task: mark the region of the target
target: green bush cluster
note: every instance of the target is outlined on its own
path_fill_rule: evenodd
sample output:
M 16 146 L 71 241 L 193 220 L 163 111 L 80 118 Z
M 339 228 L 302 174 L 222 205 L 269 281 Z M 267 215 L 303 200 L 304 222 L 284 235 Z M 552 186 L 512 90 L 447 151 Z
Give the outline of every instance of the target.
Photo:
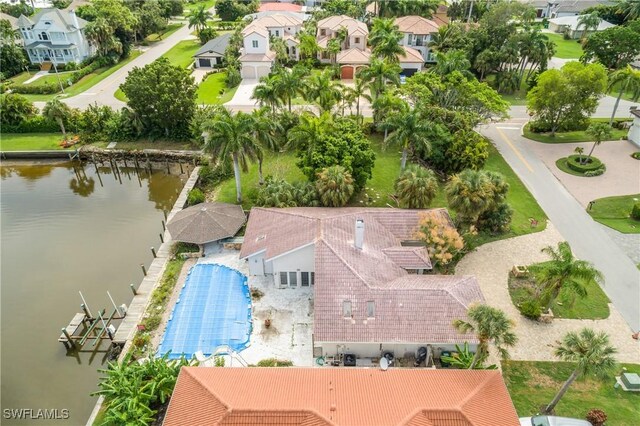
M 308 182 L 296 182 L 292 184 L 282 179 L 276 179 L 269 176 L 264 180 L 266 181 L 258 193 L 256 201 L 256 206 L 267 207 L 276 207 L 280 208 L 289 207 L 314 207 L 319 205 L 318 194 L 314 185 Z
M 602 168 L 603 164 L 600 160 L 594 157 L 590 157 L 588 160 L 584 155 L 570 155 L 567 159 L 567 164 L 569 168 L 577 172 L 584 173 L 590 171 L 594 171 Z
M 522 302 L 518 305 L 518 309 L 522 315 L 529 319 L 536 320 L 541 316 L 542 312 L 542 308 L 539 302 L 532 298 Z
M 293 365 L 292 361 L 286 360 L 281 360 L 274 358 L 269 358 L 259 361 L 257 364 L 258 367 L 288 367 L 293 366 Z
M 2 133 L 44 133 L 59 132 L 60 128 L 56 122 L 45 117 L 40 115 L 27 118 L 16 125 L 2 124 Z
M 13 93 L 26 94 L 52 94 L 60 92 L 60 84 L 55 84 L 47 83 L 42 85 L 11 85 L 11 89 Z M 96 60 L 89 65 L 68 75 L 64 75 L 60 76 L 63 85 L 67 85 L 69 80 L 73 84 L 77 82 L 84 77 L 95 71 L 103 65 L 103 61 Z
M 231 161 L 227 160 L 221 160 L 216 166 L 206 165 L 201 166 L 199 173 L 199 180 L 198 185 L 202 188 L 206 188 L 214 186 L 226 179 L 232 177 L 233 171 Z
M 189 192 L 187 196 L 187 205 L 190 206 L 196 205 L 204 202 L 205 200 L 205 196 L 203 192 L 198 188 L 194 188 L 189 191 Z
M 640 160 L 640 151 L 636 152 L 635 152 L 631 154 L 631 157 L 637 160 Z
M 585 172 L 584 175 L 586 177 L 593 177 L 598 176 L 604 174 L 605 170 L 605 168 L 604 167 L 599 169 Z
M 630 214 L 630 217 L 635 220 L 640 221 L 640 202 L 636 202 L 633 207 Z

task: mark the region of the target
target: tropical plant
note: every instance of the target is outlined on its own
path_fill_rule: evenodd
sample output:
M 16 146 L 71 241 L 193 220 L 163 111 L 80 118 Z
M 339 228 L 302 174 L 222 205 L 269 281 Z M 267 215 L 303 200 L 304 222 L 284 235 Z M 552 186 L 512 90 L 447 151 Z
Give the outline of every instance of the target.
M 584 148 L 579 146 L 577 146 L 574 150 L 574 151 L 579 157 L 579 161 L 582 165 L 583 163 L 583 159 L 582 155 L 584 152 Z
M 242 204 L 241 170 L 248 171 L 248 161 L 256 160 L 261 153 L 261 149 L 253 138 L 253 120 L 250 115 L 240 112 L 234 115 L 225 108 L 220 108 L 218 113 L 202 124 L 202 131 L 206 133 L 204 151 L 210 154 L 214 158 L 232 158 L 237 197 L 237 202 Z
M 299 50 L 303 58 L 314 58 L 317 54 L 320 49 L 315 34 L 304 33 L 299 36 Z
M 291 112 L 292 108 L 292 100 L 294 97 L 302 92 L 304 82 L 303 78 L 308 72 L 306 68 L 299 64 L 290 69 L 282 68 L 273 75 L 273 84 L 277 97 L 288 105 L 288 111 Z
M 409 150 L 419 149 L 423 152 L 429 152 L 430 148 L 430 142 L 429 138 L 431 123 L 423 118 L 418 110 L 406 108 L 398 114 L 392 115 L 384 122 L 393 130 L 385 141 L 385 144 L 396 144 L 402 147 L 401 170 L 405 168 Z
M 57 97 L 56 97 L 46 103 L 42 112 L 44 116 L 48 118 L 57 122 L 60 127 L 62 133 L 65 140 L 67 139 L 66 131 L 64 123 L 68 120 L 71 115 L 71 111 L 69 107 L 65 104 Z
M 428 208 L 438 191 L 438 183 L 434 172 L 418 165 L 409 165 L 401 174 L 395 182 L 396 197 L 397 196 L 401 206 L 411 209 L 423 209 Z
M 260 106 L 268 105 L 272 112 L 275 112 L 276 108 L 282 105 L 282 102 L 279 96 L 276 86 L 276 82 L 273 74 L 270 75 L 261 77 L 259 85 L 258 83 L 254 89 L 251 99 L 257 100 Z
M 384 140 L 386 140 L 390 130 L 394 130 L 391 126 L 395 124 L 389 121 L 389 118 L 402 113 L 408 109 L 408 104 L 395 93 L 391 91 L 386 91 L 376 98 L 376 99 L 371 105 L 373 109 L 373 124 L 380 130 L 384 130 Z M 382 117 L 386 117 L 385 121 Z
M 544 409 L 544 413 L 548 414 L 553 413 L 556 406 L 572 384 L 578 377 L 588 375 L 594 375 L 602 379 L 608 378 L 616 368 L 617 364 L 614 356 L 617 351 L 614 347 L 609 344 L 609 336 L 604 332 L 597 333 L 587 327 L 577 332 L 572 331 L 566 334 L 561 341 L 557 341 L 554 347 L 554 355 L 563 361 L 575 363 L 575 368 L 553 399 Z
M 332 80 L 331 72 L 327 70 L 323 72 L 311 75 L 307 80 L 306 87 L 303 94 L 305 99 L 306 100 L 315 104 L 319 107 L 320 113 L 330 112 L 334 106 L 340 102 L 342 95 L 342 91 L 343 85 L 336 81 Z
M 465 52 L 461 50 L 454 49 L 446 52 L 440 52 L 436 53 L 436 58 L 437 62 L 435 67 L 431 70 L 437 74 L 443 76 L 447 75 L 457 70 L 465 75 L 470 75 L 469 71 L 471 64 Z
M 326 207 L 344 207 L 354 193 L 353 179 L 349 173 L 344 167 L 337 165 L 323 169 L 318 175 L 316 182 L 316 186 L 322 205 Z
M 583 26 L 584 28 L 582 34 L 581 39 L 584 39 L 588 31 L 597 29 L 599 25 L 602 20 L 597 12 L 593 12 L 589 14 L 580 15 L 578 19 L 578 23 L 577 28 Z
M 448 217 L 442 215 L 425 212 L 418 214 L 418 225 L 415 234 L 415 238 L 423 242 L 427 248 L 430 257 L 434 260 L 434 264 L 439 267 L 443 267 L 446 273 L 447 265 L 452 262 L 456 255 L 458 255 L 464 247 L 464 241 L 455 228 L 452 226 Z
M 548 308 L 558 296 L 562 294 L 566 296 L 573 295 L 577 295 L 584 298 L 587 294 L 585 284 L 591 281 L 602 282 L 604 277 L 601 272 L 594 268 L 590 262 L 576 259 L 573 254 L 570 246 L 568 242 L 559 242 L 556 250 L 551 246 L 546 247 L 541 251 L 550 256 L 551 260 L 542 264 L 535 275 L 536 279 L 542 286 L 542 302 Z
M 253 111 L 251 115 L 251 128 L 253 132 L 253 136 L 256 143 L 259 147 L 265 147 L 271 151 L 277 151 L 279 148 L 277 133 L 283 131 L 279 121 L 273 119 L 272 115 L 268 108 L 261 108 Z M 257 149 L 256 152 L 259 168 L 259 184 L 263 184 L 264 182 L 262 167 L 263 165 L 263 156 L 262 149 Z
M 394 64 L 400 61 L 398 55 L 405 55 L 404 48 L 400 45 L 403 35 L 399 30 L 399 28 L 394 19 L 374 18 L 373 25 L 369 35 L 368 40 L 371 46 L 373 55 Z
M 502 359 L 510 357 L 506 347 L 513 347 L 517 341 L 517 337 L 512 330 L 514 325 L 513 321 L 508 318 L 504 312 L 499 309 L 482 304 L 472 306 L 468 309 L 467 314 L 469 321 L 458 319 L 454 320 L 453 325 L 460 333 L 475 333 L 479 342 L 473 361 L 469 368 L 473 369 L 485 361 L 489 354 L 489 344 L 492 343 L 496 348 Z
M 619 105 L 620 100 L 624 92 L 628 91 L 634 93 L 634 98 L 640 98 L 640 70 L 635 70 L 629 64 L 624 68 L 616 71 L 611 74 L 609 78 L 608 91 L 612 91 L 617 85 L 619 88 L 619 92 L 615 102 L 611 117 L 609 122 L 609 126 L 612 126 L 615 115 Z
M 440 361 L 446 362 L 454 368 L 461 369 L 470 369 L 474 358 L 475 354 L 469 350 L 469 346 L 467 342 L 465 342 L 462 348 L 459 345 L 455 344 L 456 351 L 454 355 L 448 356 L 442 356 Z M 475 365 L 473 369 L 486 369 L 490 370 L 497 369 L 497 365 L 493 365 L 486 367 L 479 365 Z
M 21 95 L 12 93 L 8 93 L 0 96 L 0 108 L 2 112 L 0 115 L 0 122 L 4 125 L 18 125 L 29 118 L 34 116 L 36 114 L 37 110 L 32 103 L 25 97 Z
M 619 3 L 619 10 L 625 13 L 625 18 L 628 22 L 640 18 L 640 0 L 624 0 Z
M 594 143 L 585 161 L 588 162 L 591 157 L 595 147 L 599 145 L 604 140 L 611 139 L 613 130 L 610 124 L 598 122 L 594 122 L 584 131 L 594 139 Z
M 195 28 L 198 35 L 207 26 L 207 22 L 213 18 L 212 14 L 206 9 L 204 5 L 200 5 L 192 10 L 187 17 L 188 21 L 188 28 Z
M 287 147 L 294 146 L 298 151 L 313 150 L 325 133 L 330 129 L 333 124 L 333 117 L 328 113 L 324 113 L 318 116 L 312 114 L 307 112 L 300 115 L 298 124 L 289 130 L 287 134 Z
M 400 82 L 399 74 L 401 70 L 400 65 L 391 63 L 379 58 L 372 58 L 369 66 L 361 68 L 357 73 L 357 77 L 368 83 L 372 101 L 375 102 L 379 96 L 391 86 L 399 86 Z
M 360 114 L 361 98 L 371 102 L 371 96 L 369 95 L 368 84 L 356 75 L 355 81 L 355 85 L 352 89 L 352 93 L 354 97 L 355 101 L 356 109 L 356 115 L 359 120 L 361 116 Z

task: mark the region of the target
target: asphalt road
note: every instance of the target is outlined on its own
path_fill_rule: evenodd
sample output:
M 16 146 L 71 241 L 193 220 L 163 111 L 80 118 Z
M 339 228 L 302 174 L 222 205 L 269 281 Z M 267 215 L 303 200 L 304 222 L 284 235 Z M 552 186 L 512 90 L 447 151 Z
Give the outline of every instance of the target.
M 479 131 L 491 139 L 502 155 L 533 195 L 562 236 L 569 242 L 575 255 L 579 258 L 592 262 L 604 275 L 605 281 L 603 288 L 615 306 L 634 331 L 640 330 L 640 272 L 631 260 L 587 213 L 579 203 L 553 175 L 541 160 L 527 147 L 521 134 L 521 128 L 526 122 L 528 117 L 523 118 L 516 107 L 512 112 L 512 119 L 504 122 L 480 126 Z M 606 116 L 610 114 L 609 99 L 605 99 L 595 116 Z M 626 116 L 629 105 L 621 106 L 619 116 Z

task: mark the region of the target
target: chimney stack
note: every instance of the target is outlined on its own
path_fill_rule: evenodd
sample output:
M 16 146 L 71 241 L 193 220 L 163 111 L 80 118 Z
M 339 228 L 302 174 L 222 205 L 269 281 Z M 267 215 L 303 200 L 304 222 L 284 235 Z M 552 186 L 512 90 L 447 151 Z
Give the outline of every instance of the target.
M 355 225 L 355 235 L 354 244 L 356 248 L 362 250 L 363 246 L 364 236 L 364 220 L 362 219 L 357 219 Z

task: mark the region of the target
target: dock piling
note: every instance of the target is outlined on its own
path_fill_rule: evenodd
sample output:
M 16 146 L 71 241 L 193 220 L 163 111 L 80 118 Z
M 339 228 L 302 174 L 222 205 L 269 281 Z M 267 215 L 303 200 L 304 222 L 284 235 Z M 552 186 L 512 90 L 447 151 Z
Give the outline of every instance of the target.
M 144 265 L 145 264 L 140 264 L 142 271 L 145 277 L 147 274 L 146 269 Z
M 155 259 L 157 257 L 156 252 L 154 247 L 152 245 L 151 250 L 152 254 Z
M 164 238 L 162 233 L 159 234 L 159 235 L 161 243 L 164 243 Z
M 166 227 L 165 222 L 164 220 L 160 221 L 162 222 L 163 231 L 166 231 Z
M 135 297 L 136 294 L 137 296 L 137 292 L 135 288 L 133 282 L 131 285 L 130 283 L 130 288 L 132 291 Z
M 70 336 L 64 327 L 61 330 L 67 340 L 67 341 L 71 348 L 75 348 L 75 344 Z

